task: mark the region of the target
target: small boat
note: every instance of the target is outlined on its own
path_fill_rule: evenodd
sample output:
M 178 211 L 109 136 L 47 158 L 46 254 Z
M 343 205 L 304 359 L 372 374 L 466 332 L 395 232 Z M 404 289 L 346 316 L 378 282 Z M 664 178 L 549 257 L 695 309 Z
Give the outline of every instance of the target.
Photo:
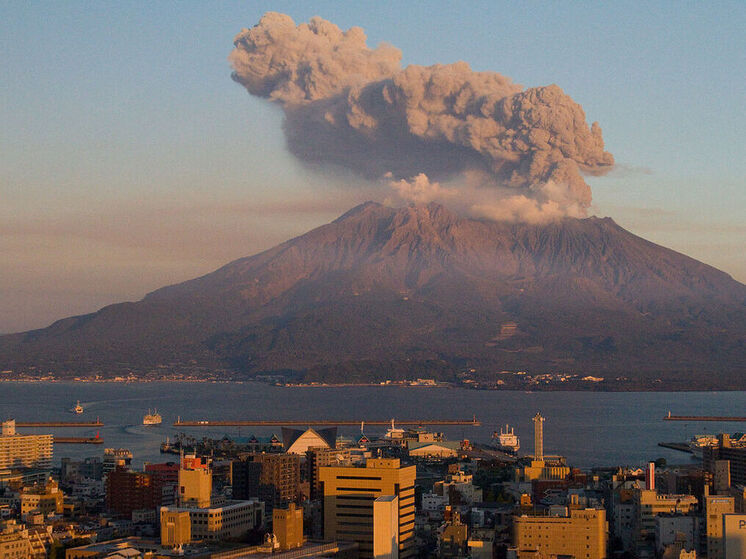
M 72 410 L 75 414 L 82 414 L 84 411 L 84 409 L 79 400 L 78 400 Z
M 150 409 L 143 419 L 143 425 L 157 425 L 162 423 L 162 417 L 157 410 L 153 410 L 151 413 Z

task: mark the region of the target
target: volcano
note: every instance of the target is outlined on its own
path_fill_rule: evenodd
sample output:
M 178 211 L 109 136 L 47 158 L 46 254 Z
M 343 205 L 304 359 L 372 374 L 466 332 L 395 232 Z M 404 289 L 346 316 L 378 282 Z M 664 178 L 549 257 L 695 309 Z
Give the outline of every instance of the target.
M 503 223 L 465 218 L 435 204 L 394 209 L 368 201 L 329 223 L 259 254 L 237 260 L 205 276 L 154 291 L 139 301 L 111 305 L 91 314 L 62 319 L 43 329 L 0 337 L 0 368 L 89 375 L 129 371 L 142 374 L 163 369 L 207 369 L 248 376 L 277 371 L 309 380 L 359 382 L 402 377 L 454 378 L 465 371 L 488 376 L 504 370 L 537 373 L 568 373 L 629 380 L 637 385 L 673 388 L 746 388 L 746 287 L 719 270 L 631 234 L 609 218 L 566 219 L 541 225 Z

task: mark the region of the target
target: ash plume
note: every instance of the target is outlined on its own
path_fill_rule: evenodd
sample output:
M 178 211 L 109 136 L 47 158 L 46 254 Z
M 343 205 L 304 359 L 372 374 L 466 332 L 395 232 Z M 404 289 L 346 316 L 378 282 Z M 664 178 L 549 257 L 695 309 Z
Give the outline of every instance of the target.
M 289 150 L 303 162 L 344 167 L 370 179 L 386 182 L 398 198 L 417 202 L 427 198 L 458 206 L 475 215 L 502 220 L 539 222 L 564 216 L 583 217 L 591 202 L 591 191 L 582 174 L 604 174 L 614 166 L 613 156 L 605 151 L 601 130 L 597 123 L 588 126 L 583 108 L 555 85 L 525 89 L 496 72 L 473 72 L 467 63 L 426 66 L 411 65 L 401 70 L 401 51 L 387 44 L 369 49 L 364 31 L 356 26 L 346 31 L 318 17 L 297 26 L 289 16 L 268 12 L 253 29 L 244 29 L 237 35 L 229 58 L 234 71 L 232 77 L 252 94 L 280 104 L 286 115 L 284 127 Z

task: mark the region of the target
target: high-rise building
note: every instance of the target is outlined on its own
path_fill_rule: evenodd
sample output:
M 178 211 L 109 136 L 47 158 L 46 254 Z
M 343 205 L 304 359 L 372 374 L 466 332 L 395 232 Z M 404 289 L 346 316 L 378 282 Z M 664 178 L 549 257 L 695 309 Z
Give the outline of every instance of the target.
M 338 466 L 349 465 L 350 461 L 350 453 L 349 449 L 313 448 L 306 450 L 306 458 L 307 478 L 309 483 L 311 499 L 317 499 L 322 497 L 321 486 L 319 479 L 319 468 L 327 466 Z
M 374 555 L 374 536 L 376 532 L 374 502 L 381 496 L 396 496 L 398 500 L 398 547 L 400 559 L 405 559 L 414 555 L 414 519 L 415 515 L 414 490 L 416 471 L 416 466 L 402 467 L 398 459 L 368 459 L 364 467 L 344 466 L 331 466 L 319 468 L 319 479 L 322 484 L 323 496 L 324 538 L 336 540 L 352 540 L 359 544 L 360 559 L 372 559 Z M 385 529 L 385 525 L 378 525 L 379 530 Z
M 605 509 L 570 509 L 568 516 L 529 516 L 525 515 L 514 517 L 514 542 L 518 559 L 544 557 L 566 556 L 585 559 L 606 559 L 608 532 Z
M 724 544 L 725 559 L 743 559 L 746 555 L 746 514 L 725 514 L 723 518 Z
M 106 481 L 106 505 L 109 510 L 123 517 L 131 517 L 132 511 L 144 509 L 156 509 L 160 504 L 160 493 L 156 489 L 151 477 L 148 473 L 127 471 L 123 466 L 119 466 L 114 470 L 108 473 Z
M 717 446 L 703 448 L 703 458 L 704 468 L 709 472 L 714 475 L 716 470 L 716 461 L 723 460 L 729 460 L 730 482 L 733 486 L 740 485 L 746 485 L 746 446 L 735 446 L 731 440 L 728 434 L 722 434 L 718 436 L 719 441 Z
M 258 499 L 264 502 L 267 508 L 266 514 L 270 514 L 274 506 L 282 507 L 297 500 L 300 489 L 300 456 L 295 454 L 251 454 L 246 456 L 241 460 L 233 462 L 231 468 L 231 479 L 234 499 Z
M 12 419 L 2 422 L 0 434 L 0 470 L 15 470 L 28 469 L 49 470 L 51 467 L 53 447 L 53 438 L 52 434 L 44 435 L 21 435 L 16 432 L 15 420 Z
M 179 464 L 175 462 L 169 462 L 165 463 L 145 464 L 145 472 L 152 477 L 154 485 L 158 488 L 156 491 L 160 491 L 161 497 L 160 504 L 166 506 L 176 504 L 179 482 Z
M 182 467 L 178 473 L 178 501 L 180 506 L 185 507 L 209 507 L 211 503 L 212 487 L 212 477 L 211 472 L 207 469 L 200 468 L 194 469 L 186 469 Z
M 707 559 L 724 559 L 723 522 L 724 515 L 734 513 L 735 501 L 734 497 L 724 496 L 709 495 L 705 497 L 705 520 L 707 543 Z
M 713 483 L 713 488 L 715 493 L 719 495 L 726 495 L 729 493 L 731 485 L 730 468 L 730 460 L 717 460 L 714 462 Z
M 399 527 L 399 508 L 398 497 L 395 495 L 385 495 L 376 498 L 373 504 L 373 556 L 377 559 L 398 559 L 399 549 L 398 541 Z

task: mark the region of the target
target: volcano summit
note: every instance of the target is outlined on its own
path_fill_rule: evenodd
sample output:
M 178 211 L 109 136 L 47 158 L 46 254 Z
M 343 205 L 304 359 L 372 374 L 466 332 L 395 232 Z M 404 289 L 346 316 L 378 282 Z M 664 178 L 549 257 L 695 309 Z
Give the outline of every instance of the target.
M 721 271 L 633 235 L 608 218 L 567 218 L 544 225 L 515 224 L 462 217 L 435 203 L 397 209 L 370 202 L 354 208 L 334 221 L 254 256 L 240 259 L 202 277 L 154 291 L 138 302 L 110 305 L 95 313 L 61 320 L 44 329 L 0 337 L 0 365 L 4 369 L 86 374 L 192 367 L 218 368 L 247 375 L 273 371 L 292 372 L 305 379 L 357 382 L 400 377 L 435 376 L 446 379 L 467 368 L 488 376 L 499 371 L 568 372 L 611 378 L 626 377 L 638 386 L 668 388 L 745 388 L 746 356 L 746 287 Z

